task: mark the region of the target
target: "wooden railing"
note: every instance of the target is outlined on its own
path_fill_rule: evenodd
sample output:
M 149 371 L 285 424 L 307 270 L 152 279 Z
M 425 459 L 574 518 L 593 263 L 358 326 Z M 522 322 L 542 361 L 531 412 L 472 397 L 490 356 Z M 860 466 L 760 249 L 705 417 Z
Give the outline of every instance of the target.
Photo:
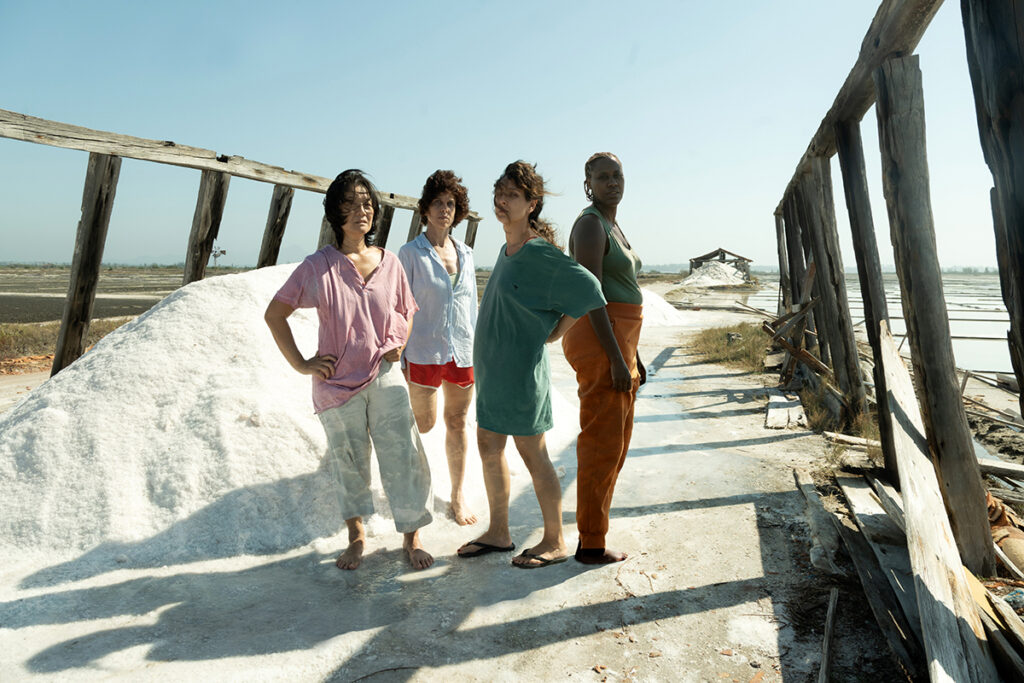
M 186 252 L 183 285 L 202 279 L 220 226 L 231 176 L 275 184 L 256 267 L 276 264 L 295 190 L 325 193 L 331 182 L 329 178 L 288 170 L 237 156 L 221 155 L 213 151 L 175 143 L 134 137 L 47 120 L 0 109 L 0 137 L 89 152 L 90 156 L 83 194 L 82 214 L 77 233 L 70 281 L 52 373 L 56 374 L 82 354 L 91 316 L 104 246 L 119 175 L 121 157 L 196 169 L 202 172 L 197 201 Z M 412 240 L 422 228 L 417 198 L 381 191 L 382 215 L 377 234 L 377 245 L 386 246 L 396 209 L 412 211 L 407 238 Z M 471 248 L 474 244 L 480 216 L 472 211 L 467 218 L 465 241 Z M 321 226 L 318 246 L 333 242 L 333 232 L 325 219 Z
M 922 81 L 918 57 L 911 55 L 941 4 L 941 0 L 883 0 L 870 26 L 855 64 L 798 163 L 774 213 L 780 271 L 781 318 L 795 332 L 788 344 L 812 381 L 822 371 L 837 383 L 848 419 L 867 410 L 865 384 L 861 375 L 840 254 L 829 158 L 838 154 L 874 366 L 873 376 L 882 451 L 890 480 L 903 484 L 904 504 L 924 505 L 920 459 L 933 463 L 943 504 L 931 509 L 907 529 L 919 596 L 927 594 L 932 641 L 925 643 L 932 666 L 957 680 L 988 680 L 991 669 L 973 636 L 985 638 L 972 603 L 966 608 L 961 584 L 955 580 L 960 560 L 977 575 L 994 575 L 995 561 L 983 486 L 956 374 L 932 216 L 925 138 Z M 982 147 L 994 179 L 992 194 L 993 220 L 1003 297 L 1010 316 L 1009 348 L 1018 383 L 1024 382 L 1024 0 L 960 0 Z M 888 316 L 868 191 L 859 122 L 875 103 L 882 161 L 883 186 L 919 405 L 913 405 L 913 389 L 888 331 Z M 800 311 L 814 301 L 813 314 Z M 947 546 L 951 533 L 957 546 Z M 941 557 L 941 566 L 929 564 Z

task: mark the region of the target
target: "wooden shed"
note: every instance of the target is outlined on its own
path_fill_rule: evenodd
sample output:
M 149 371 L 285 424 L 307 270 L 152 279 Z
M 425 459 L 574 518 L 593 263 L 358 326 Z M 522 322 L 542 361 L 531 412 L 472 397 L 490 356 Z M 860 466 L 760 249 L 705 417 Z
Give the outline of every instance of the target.
M 719 248 L 709 253 L 689 259 L 691 273 L 708 261 L 718 261 L 732 265 L 743 274 L 746 280 L 750 279 L 749 265 L 753 260 L 728 251 L 722 248 Z

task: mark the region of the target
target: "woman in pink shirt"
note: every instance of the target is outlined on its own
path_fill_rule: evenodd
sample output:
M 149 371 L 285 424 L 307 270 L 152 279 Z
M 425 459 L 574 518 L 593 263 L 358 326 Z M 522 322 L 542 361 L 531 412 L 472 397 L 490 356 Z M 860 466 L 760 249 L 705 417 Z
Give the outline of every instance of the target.
M 376 189 L 359 170 L 342 172 L 329 187 L 324 202 L 326 218 L 332 227 L 339 247 L 328 245 L 304 259 L 270 302 L 264 317 L 283 356 L 296 371 L 313 377 L 313 406 L 324 427 L 328 442 L 327 465 L 338 481 L 341 509 L 349 532 L 349 545 L 335 563 L 341 569 L 356 569 L 362 561 L 366 537 L 361 517 L 375 512 L 369 488 L 371 443 L 376 452 L 382 483 L 408 559 L 416 570 L 430 567 L 434 558 L 422 548 L 417 530 L 432 521 L 429 468 L 410 408 L 408 390 L 398 364 L 417 307 L 398 257 L 372 244 L 380 211 Z M 298 349 L 287 319 L 298 308 L 316 308 L 319 321 L 317 353 L 306 360 Z

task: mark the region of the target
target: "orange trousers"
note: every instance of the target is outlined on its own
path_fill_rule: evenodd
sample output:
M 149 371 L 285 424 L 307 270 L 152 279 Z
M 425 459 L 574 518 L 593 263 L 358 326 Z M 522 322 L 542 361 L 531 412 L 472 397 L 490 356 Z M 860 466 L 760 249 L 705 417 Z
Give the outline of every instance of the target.
M 609 361 L 587 317 L 580 318 L 565 335 L 562 343 L 565 357 L 576 372 L 580 405 L 580 433 L 577 443 L 578 476 L 577 481 L 577 522 L 581 548 L 604 548 L 614 488 L 618 474 L 624 464 L 631 437 L 636 393 L 639 386 L 639 374 L 636 364 L 636 356 L 642 322 L 642 306 L 636 304 L 608 303 L 607 309 L 617 343 L 632 376 L 631 392 L 619 392 L 612 389 Z

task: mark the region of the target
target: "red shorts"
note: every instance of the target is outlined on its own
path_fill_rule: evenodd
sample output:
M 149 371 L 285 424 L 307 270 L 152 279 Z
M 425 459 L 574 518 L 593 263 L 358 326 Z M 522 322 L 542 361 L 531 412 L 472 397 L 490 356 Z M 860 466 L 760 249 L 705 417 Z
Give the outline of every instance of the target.
M 408 381 L 413 384 L 436 388 L 440 387 L 443 380 L 464 388 L 468 388 L 474 384 L 473 367 L 462 368 L 456 365 L 454 359 L 443 365 L 422 365 L 408 362 Z

